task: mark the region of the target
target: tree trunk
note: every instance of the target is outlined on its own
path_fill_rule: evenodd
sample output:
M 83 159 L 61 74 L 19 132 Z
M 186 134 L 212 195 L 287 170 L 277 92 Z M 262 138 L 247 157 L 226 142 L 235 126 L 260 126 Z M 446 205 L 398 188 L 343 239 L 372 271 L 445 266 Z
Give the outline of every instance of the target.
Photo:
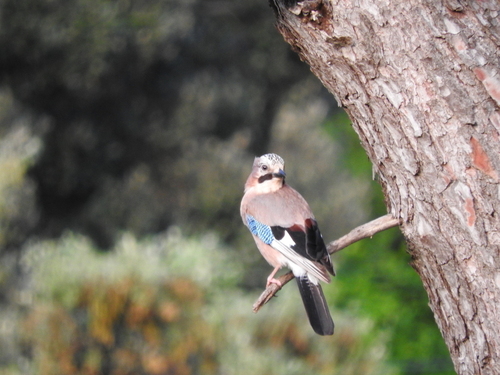
M 348 113 L 384 190 L 388 208 L 393 216 L 402 220 L 401 228 L 407 240 L 414 267 L 421 277 L 429 296 L 431 308 L 448 347 L 458 374 L 500 374 L 500 187 L 499 182 L 500 160 L 500 5 L 498 1 L 432 0 L 308 0 L 297 3 L 293 0 L 274 0 L 271 4 L 277 14 L 277 28 Z

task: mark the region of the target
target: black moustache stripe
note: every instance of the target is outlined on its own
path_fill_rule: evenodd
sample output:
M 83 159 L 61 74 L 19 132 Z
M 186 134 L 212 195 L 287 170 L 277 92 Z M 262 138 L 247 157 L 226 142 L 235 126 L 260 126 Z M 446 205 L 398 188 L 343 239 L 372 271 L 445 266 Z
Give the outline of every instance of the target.
M 272 173 L 268 173 L 268 174 L 262 176 L 258 178 L 258 182 L 261 183 L 266 182 L 264 181 L 271 180 L 273 178 L 273 174 Z

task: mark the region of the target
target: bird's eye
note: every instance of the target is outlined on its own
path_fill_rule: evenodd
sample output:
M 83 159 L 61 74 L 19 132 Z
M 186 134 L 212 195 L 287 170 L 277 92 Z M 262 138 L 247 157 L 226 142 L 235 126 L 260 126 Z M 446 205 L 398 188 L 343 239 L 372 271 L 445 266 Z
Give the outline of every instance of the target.
M 262 165 L 262 169 L 265 170 L 269 169 L 268 168 L 268 166 L 266 165 Z

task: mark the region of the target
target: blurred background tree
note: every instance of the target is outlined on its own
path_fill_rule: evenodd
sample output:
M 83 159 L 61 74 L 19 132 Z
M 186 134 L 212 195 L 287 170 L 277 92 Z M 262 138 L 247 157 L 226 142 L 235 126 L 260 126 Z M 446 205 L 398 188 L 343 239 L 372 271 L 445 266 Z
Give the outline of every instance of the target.
M 10 374 L 223 374 L 265 373 L 356 374 L 452 374 L 453 370 L 418 278 L 408 265 L 409 260 L 397 229 L 354 245 L 334 258 L 339 275 L 326 290 L 338 328 L 333 338 L 320 338 L 311 333 L 296 291 L 290 288 L 255 316 L 250 307 L 269 270 L 239 218 L 239 200 L 254 156 L 273 151 L 287 160 L 288 181 L 309 200 L 327 240 L 332 240 L 369 219 L 386 213 L 379 187 L 371 179 L 371 167 L 343 113 L 305 64 L 301 63 L 275 29 L 273 15 L 265 1 L 149 0 L 0 0 L 0 265 L 0 373 Z

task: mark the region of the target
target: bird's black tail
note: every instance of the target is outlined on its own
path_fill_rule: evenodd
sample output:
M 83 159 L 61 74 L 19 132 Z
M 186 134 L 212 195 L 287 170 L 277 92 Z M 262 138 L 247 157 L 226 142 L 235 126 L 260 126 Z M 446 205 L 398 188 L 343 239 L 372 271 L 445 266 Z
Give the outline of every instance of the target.
M 306 275 L 301 277 L 296 277 L 297 283 L 310 323 L 315 332 L 320 335 L 332 335 L 334 331 L 334 324 L 332 319 L 320 284 L 314 285 Z

